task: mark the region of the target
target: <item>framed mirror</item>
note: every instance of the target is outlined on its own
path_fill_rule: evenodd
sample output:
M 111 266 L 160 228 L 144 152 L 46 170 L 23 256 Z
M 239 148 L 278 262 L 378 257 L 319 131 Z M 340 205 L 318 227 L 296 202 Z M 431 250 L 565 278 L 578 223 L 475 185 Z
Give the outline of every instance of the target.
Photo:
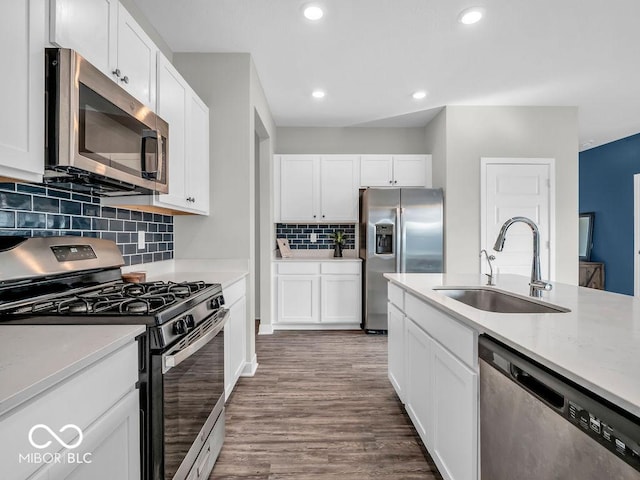
M 593 241 L 593 228 L 595 215 L 592 211 L 587 213 L 581 213 L 579 216 L 579 261 L 590 261 Z

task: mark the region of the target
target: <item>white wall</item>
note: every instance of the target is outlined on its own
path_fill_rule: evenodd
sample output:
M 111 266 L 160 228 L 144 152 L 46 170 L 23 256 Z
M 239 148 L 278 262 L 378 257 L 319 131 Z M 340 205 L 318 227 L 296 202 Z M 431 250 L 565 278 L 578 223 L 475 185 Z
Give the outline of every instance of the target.
M 446 233 L 445 244 L 446 268 L 448 273 L 477 273 L 479 269 L 480 221 L 480 157 L 555 157 L 556 176 L 556 280 L 577 285 L 578 271 L 578 133 L 577 107 L 495 107 L 451 106 L 446 108 L 446 173 L 438 173 L 438 178 L 444 180 Z M 427 128 L 427 138 L 437 137 L 442 125 L 434 120 Z
M 431 153 L 425 150 L 425 128 L 398 128 L 346 127 L 342 128 L 322 127 L 277 127 L 277 142 L 275 151 L 279 154 L 316 153 L 354 153 L 385 154 L 389 153 L 404 154 L 412 154 Z
M 175 258 L 236 259 L 245 261 L 245 269 L 251 255 L 250 221 L 252 192 L 251 166 L 253 134 L 249 112 L 250 84 L 250 55 L 245 53 L 208 54 L 204 53 L 175 53 L 173 63 L 210 109 L 210 213 L 209 217 L 195 216 L 175 216 Z
M 446 169 L 447 153 L 446 144 L 447 140 L 446 121 L 446 107 L 428 124 L 424 131 L 425 139 L 425 151 L 432 154 L 432 183 L 434 187 L 445 189 L 446 183 Z
M 268 200 L 264 209 L 261 202 L 260 234 L 263 238 L 272 229 L 270 196 L 272 196 L 272 143 L 275 138 L 275 126 L 263 90 L 249 54 L 245 53 L 179 53 L 174 55 L 174 64 L 210 109 L 210 213 L 209 217 L 195 216 L 174 216 L 175 255 L 177 259 L 225 259 L 233 261 L 238 267 L 249 271 L 247 287 L 247 374 L 256 366 L 254 333 L 256 278 L 256 170 L 256 131 L 264 140 L 257 147 L 264 168 L 260 168 L 260 191 Z M 271 241 L 267 244 L 260 243 L 260 261 L 264 268 L 260 268 L 261 276 L 268 275 L 269 283 L 260 282 L 260 293 L 266 310 L 270 311 L 270 261 Z

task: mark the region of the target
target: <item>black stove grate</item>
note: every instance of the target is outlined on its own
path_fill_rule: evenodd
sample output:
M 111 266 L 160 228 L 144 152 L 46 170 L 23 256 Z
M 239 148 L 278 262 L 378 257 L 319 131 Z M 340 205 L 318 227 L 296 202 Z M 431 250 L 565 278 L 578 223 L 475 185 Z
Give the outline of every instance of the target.
M 69 295 L 62 295 L 20 306 L 6 313 L 12 314 L 35 314 L 86 315 L 107 314 L 146 315 L 158 313 L 208 287 L 205 282 L 161 282 L 134 283 L 119 282 L 80 293 Z

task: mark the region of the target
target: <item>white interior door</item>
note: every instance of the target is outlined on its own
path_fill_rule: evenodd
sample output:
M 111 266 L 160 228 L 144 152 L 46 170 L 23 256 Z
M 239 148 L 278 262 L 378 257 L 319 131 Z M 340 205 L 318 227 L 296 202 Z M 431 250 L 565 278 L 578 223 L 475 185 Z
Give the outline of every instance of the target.
M 492 159 L 483 158 L 481 166 L 481 247 L 497 257 L 494 263 L 494 273 L 509 273 L 529 276 L 531 272 L 533 251 L 533 239 L 530 227 L 523 223 L 512 224 L 507 234 L 503 252 L 494 252 L 493 246 L 502 225 L 509 218 L 517 216 L 528 217 L 536 223 L 540 232 L 540 256 L 541 274 L 543 279 L 554 279 L 554 224 L 553 213 L 555 208 L 553 190 L 553 159 Z M 488 273 L 486 262 L 481 260 L 481 269 L 482 273 Z

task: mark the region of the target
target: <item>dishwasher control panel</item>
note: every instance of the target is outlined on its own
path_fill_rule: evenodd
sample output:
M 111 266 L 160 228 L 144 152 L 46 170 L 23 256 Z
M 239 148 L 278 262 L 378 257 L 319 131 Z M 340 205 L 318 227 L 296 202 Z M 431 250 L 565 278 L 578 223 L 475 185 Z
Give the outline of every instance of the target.
M 568 400 L 567 419 L 617 456 L 623 459 L 637 470 L 640 470 L 640 446 L 637 441 L 628 437 L 613 426 L 607 423 L 575 402 L 576 401 Z

